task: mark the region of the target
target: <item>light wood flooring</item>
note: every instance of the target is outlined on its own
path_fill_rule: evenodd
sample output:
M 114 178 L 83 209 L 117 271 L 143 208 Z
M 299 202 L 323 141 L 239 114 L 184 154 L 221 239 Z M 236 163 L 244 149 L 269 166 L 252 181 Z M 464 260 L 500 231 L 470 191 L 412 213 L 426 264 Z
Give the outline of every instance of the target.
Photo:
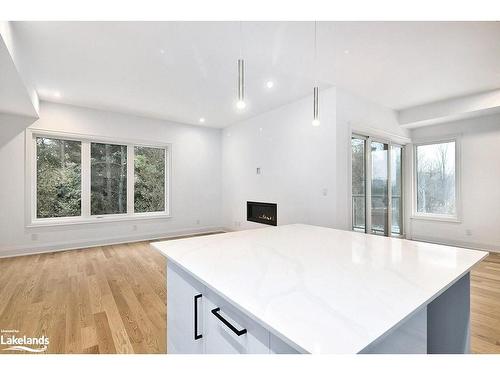
M 150 248 L 148 242 L 142 242 L 11 258 L 0 259 L 0 329 L 17 329 L 19 336 L 50 337 L 47 353 L 166 353 L 166 284 L 165 279 L 166 263 L 164 257 Z
M 478 265 L 473 270 L 471 274 L 471 348 L 473 353 L 500 353 L 500 253 L 490 253 L 490 255 Z
M 11 258 L 0 259 L 0 330 L 17 329 L 21 335 L 38 337 L 44 335 L 51 339 L 46 353 L 166 353 L 166 298 L 165 259 L 149 247 L 149 242 L 134 243 Z M 472 271 L 471 288 L 471 341 L 473 353 L 500 353 L 500 254 L 492 254 Z

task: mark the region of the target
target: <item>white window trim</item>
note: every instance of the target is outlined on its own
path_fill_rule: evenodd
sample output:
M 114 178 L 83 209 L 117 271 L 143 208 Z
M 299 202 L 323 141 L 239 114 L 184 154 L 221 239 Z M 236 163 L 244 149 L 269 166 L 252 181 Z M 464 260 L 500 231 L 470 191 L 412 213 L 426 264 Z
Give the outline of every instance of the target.
M 27 129 L 25 133 L 25 223 L 26 227 L 40 227 L 85 224 L 96 224 L 106 222 L 115 222 L 135 220 L 166 219 L 171 217 L 171 190 L 170 186 L 172 158 L 172 144 L 148 141 L 105 137 L 59 131 L 54 131 L 42 129 Z M 77 217 L 68 217 L 46 218 L 40 219 L 36 217 L 37 188 L 36 181 L 36 137 L 45 137 L 81 141 L 82 163 L 81 167 L 82 173 L 81 179 L 82 199 L 81 203 L 82 209 L 82 215 Z M 127 146 L 127 213 L 120 214 L 90 215 L 90 208 L 90 152 L 90 146 L 93 142 L 97 143 L 116 144 Z M 140 213 L 134 213 L 134 162 L 134 150 L 135 146 L 155 147 L 165 149 L 165 211 L 160 212 Z
M 409 219 L 416 220 L 420 220 L 437 221 L 455 223 L 461 223 L 461 212 L 462 214 L 461 204 L 461 136 L 459 135 L 449 137 L 420 140 L 413 143 L 412 152 L 412 214 Z M 455 215 L 437 214 L 423 213 L 417 212 L 417 147 L 422 146 L 442 143 L 446 143 L 448 142 L 455 142 Z

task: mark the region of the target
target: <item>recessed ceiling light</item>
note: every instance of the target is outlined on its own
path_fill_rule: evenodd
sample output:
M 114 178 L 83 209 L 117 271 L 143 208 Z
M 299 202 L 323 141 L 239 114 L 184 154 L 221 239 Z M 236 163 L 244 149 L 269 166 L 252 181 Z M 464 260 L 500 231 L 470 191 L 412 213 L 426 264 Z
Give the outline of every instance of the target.
M 164 49 L 160 49 L 160 52 L 161 54 L 165 54 L 165 50 Z
M 270 80 L 266 82 L 266 86 L 269 90 L 270 89 L 274 87 L 274 82 L 271 80 Z
M 200 123 L 205 123 L 205 118 L 201 117 L 199 120 Z
M 57 92 L 54 92 L 54 97 L 56 98 L 60 98 L 61 97 L 61 93 L 59 91 L 55 91 Z
M 349 54 L 350 52 L 350 51 L 346 49 L 345 51 L 344 49 L 344 54 Z

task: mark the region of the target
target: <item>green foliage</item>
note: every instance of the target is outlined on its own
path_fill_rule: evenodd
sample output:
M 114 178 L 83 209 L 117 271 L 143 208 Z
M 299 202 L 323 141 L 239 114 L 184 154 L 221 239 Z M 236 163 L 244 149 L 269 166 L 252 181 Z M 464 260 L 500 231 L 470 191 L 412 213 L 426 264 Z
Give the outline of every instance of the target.
M 96 143 L 91 143 L 91 215 L 114 214 L 127 213 L 127 147 L 122 145 L 116 145 Z
M 146 147 L 135 147 L 135 179 L 134 208 L 135 212 L 143 213 L 144 212 L 157 212 L 165 210 L 165 149 Z
M 39 137 L 36 139 L 37 149 L 37 218 L 43 218 L 81 216 L 81 142 Z M 127 146 L 96 143 L 91 143 L 91 158 L 90 162 L 91 172 L 91 215 L 97 215 L 127 213 Z M 149 147 L 135 147 L 135 157 L 134 164 L 135 182 L 134 208 L 137 213 L 165 211 L 165 149 Z
M 36 139 L 37 147 L 37 218 L 80 216 L 81 212 L 81 143 L 77 141 L 69 141 L 39 137 Z

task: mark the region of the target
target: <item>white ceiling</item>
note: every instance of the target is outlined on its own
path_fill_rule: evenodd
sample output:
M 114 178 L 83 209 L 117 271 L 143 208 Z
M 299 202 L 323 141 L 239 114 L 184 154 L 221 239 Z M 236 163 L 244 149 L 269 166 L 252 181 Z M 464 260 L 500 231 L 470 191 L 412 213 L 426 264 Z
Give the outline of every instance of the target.
M 23 58 L 30 62 L 27 74 L 42 99 L 156 117 L 186 123 L 197 124 L 200 117 L 206 118 L 205 126 L 222 127 L 311 94 L 313 79 L 313 22 L 244 22 L 241 42 L 238 22 L 13 22 Z M 401 109 L 429 102 L 500 87 L 500 22 L 319 22 L 318 27 L 318 47 L 317 78 L 323 87 L 335 85 L 390 108 Z M 245 60 L 248 108 L 240 114 L 234 107 L 237 78 L 237 62 L 241 44 Z M 275 87 L 270 91 L 264 85 L 269 78 L 275 81 Z M 54 92 L 60 92 L 61 98 L 54 98 Z

